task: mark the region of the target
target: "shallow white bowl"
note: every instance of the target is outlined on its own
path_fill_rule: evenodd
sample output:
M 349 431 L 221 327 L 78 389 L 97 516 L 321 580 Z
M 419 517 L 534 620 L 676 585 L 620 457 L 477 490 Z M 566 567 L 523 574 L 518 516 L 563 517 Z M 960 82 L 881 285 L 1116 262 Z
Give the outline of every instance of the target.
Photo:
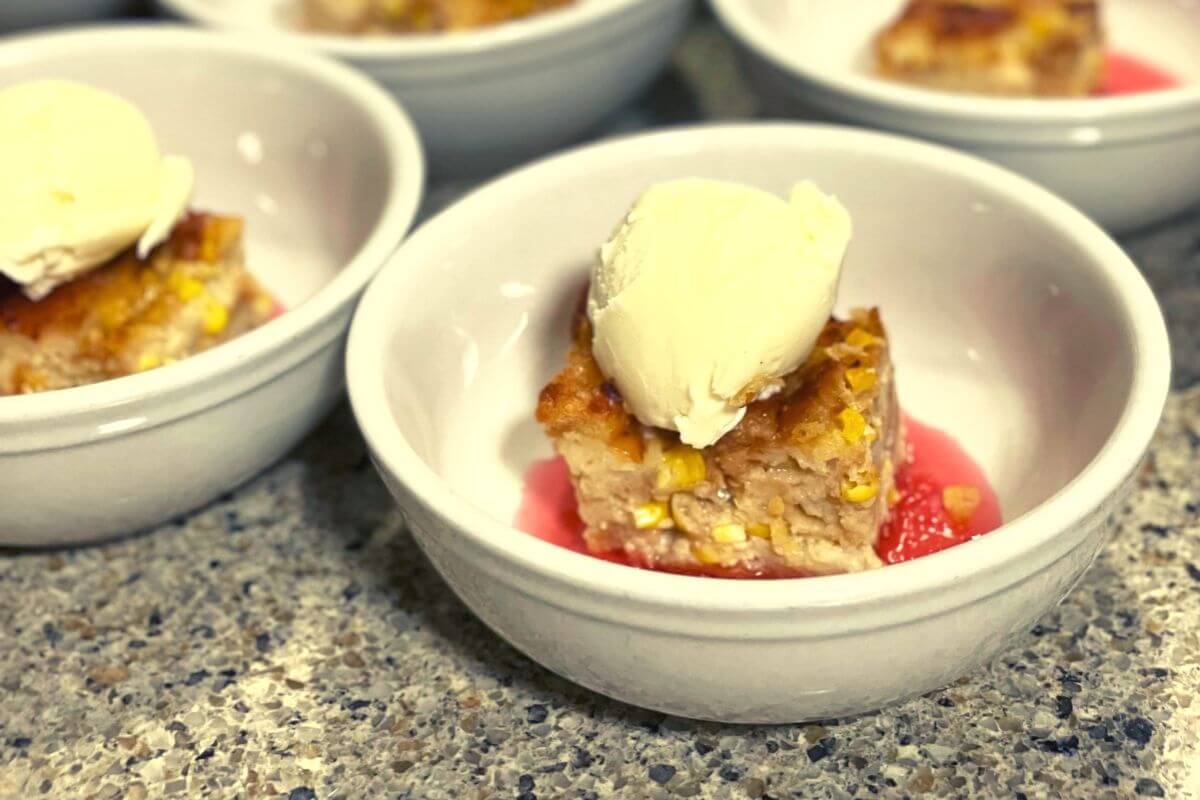
M 198 174 L 194 207 L 243 216 L 247 222 L 247 266 L 290 310 L 263 327 L 222 346 L 161 369 L 85 387 L 0 400 L 0 544 L 29 546 L 84 542 L 140 529 L 196 507 L 248 478 L 285 453 L 330 408 L 341 392 L 343 339 L 359 294 L 411 225 L 423 187 L 423 160 L 415 132 L 402 111 L 368 80 L 331 61 L 281 49 L 257 37 L 236 37 L 159 26 L 108 28 L 14 39 L 0 45 L 0 85 L 37 77 L 73 78 L 119 93 L 147 114 L 165 152 L 189 156 Z
M 215 27 L 275 32 L 293 44 L 335 56 L 371 75 L 404 103 L 420 129 L 434 170 L 441 174 L 478 174 L 527 159 L 568 142 L 635 97 L 666 64 L 674 44 L 683 32 L 692 0 L 580 0 L 575 6 L 477 32 L 368 38 L 297 33 L 294 18 L 298 0 L 157 0 L 162 8 L 185 18 Z
M 692 717 L 744 722 L 781 722 L 857 713 L 944 685 L 1008 647 L 1065 594 L 1090 563 L 1158 422 L 1168 387 L 1169 359 L 1164 323 L 1154 297 L 1133 264 L 1101 230 L 1065 203 L 1017 176 L 968 156 L 898 138 L 834 127 L 764 124 L 699 128 L 639 136 L 577 150 L 510 174 L 474 193 L 427 224 L 394 255 L 368 290 L 352 326 L 347 358 L 350 398 L 379 469 L 433 564 L 477 615 L 526 654 L 573 681 L 629 703 Z M 639 571 L 566 551 L 512 528 L 526 467 L 552 450 L 532 419 L 538 390 L 562 364 L 569 316 L 598 246 L 638 193 L 653 181 L 695 175 L 743 181 L 782 193 L 796 180 L 811 177 L 849 206 L 857 227 L 843 278 L 842 307 L 879 303 L 891 332 L 902 403 L 909 412 L 954 434 L 988 471 L 1010 522 L 989 536 L 927 558 L 863 574 L 782 581 L 727 581 Z
M 871 37 L 899 12 L 903 0 L 857 0 L 851 14 L 842 0 L 710 0 L 717 14 L 740 45 L 747 71 L 769 114 L 842 120 L 925 137 L 982 155 L 1020 172 L 1064 196 L 1108 228 L 1121 233 L 1166 218 L 1200 202 L 1200 6 L 1191 0 L 1108 0 L 1104 5 L 1112 50 L 1137 56 L 1168 70 L 1182 82 L 1180 88 L 1138 95 L 1070 100 L 1008 99 L 929 91 L 879 79 L 872 75 Z
M 134 0 L 3 0 L 0 4 L 0 32 L 33 27 L 92 21 L 118 16 L 131 10 L 135 5 Z

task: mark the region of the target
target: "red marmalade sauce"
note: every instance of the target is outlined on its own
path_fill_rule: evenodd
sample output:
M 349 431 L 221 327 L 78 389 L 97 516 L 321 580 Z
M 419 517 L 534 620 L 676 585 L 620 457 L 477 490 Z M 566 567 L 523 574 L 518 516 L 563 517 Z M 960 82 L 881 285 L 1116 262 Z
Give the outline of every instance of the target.
M 881 531 L 875 550 L 886 564 L 899 563 L 936 552 L 990 532 L 1001 525 L 1001 515 L 998 500 L 982 470 L 950 436 L 905 416 L 907 459 L 897 467 L 896 484 L 899 497 Z M 536 461 L 526 473 L 522 501 L 514 522 L 518 529 L 566 549 L 614 562 L 632 566 L 622 553 L 593 554 L 588 552 L 583 537 L 584 525 L 579 516 L 567 466 L 560 457 Z M 967 520 L 954 520 L 944 504 L 944 489 L 959 486 L 972 487 L 977 491 L 979 502 Z M 758 577 L 731 573 L 713 577 Z
M 1118 53 L 1109 53 L 1106 57 L 1106 66 L 1097 95 L 1109 96 L 1141 93 L 1173 88 L 1179 85 L 1179 81 L 1167 72 L 1134 56 Z

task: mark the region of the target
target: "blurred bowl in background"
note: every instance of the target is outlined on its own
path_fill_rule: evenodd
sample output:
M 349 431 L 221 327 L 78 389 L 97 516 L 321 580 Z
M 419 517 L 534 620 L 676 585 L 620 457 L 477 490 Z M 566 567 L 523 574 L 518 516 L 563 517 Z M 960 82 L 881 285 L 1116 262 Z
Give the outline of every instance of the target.
M 334 56 L 367 72 L 402 102 L 419 127 L 433 170 L 442 175 L 478 175 L 543 154 L 574 139 L 634 98 L 663 69 L 686 25 L 693 0 L 582 0 L 567 8 L 471 32 L 359 37 L 305 33 L 297 26 L 297 0 L 156 0 L 163 10 L 188 20 L 217 28 L 271 31 L 292 44 Z
M 0 546 L 54 546 L 87 542 L 136 531 L 194 509 L 251 477 L 282 456 L 315 425 L 342 395 L 343 343 L 360 292 L 405 235 L 423 194 L 424 164 L 414 128 L 390 97 L 361 75 L 334 62 L 264 42 L 262 37 L 226 36 L 167 26 L 127 25 L 17 37 L 0 43 L 0 85 L 47 77 L 82 81 L 127 98 L 148 117 L 164 152 L 187 156 L 197 169 L 194 207 L 246 219 L 246 267 L 288 310 L 260 328 L 172 365 L 76 388 L 0 399 Z
M 844 121 L 922 137 L 981 155 L 1026 175 L 1068 199 L 1110 230 L 1123 233 L 1175 215 L 1200 202 L 1200 4 L 1175 0 L 1108 0 L 1104 5 L 1110 50 L 1143 59 L 1173 74 L 1179 87 L 1138 94 L 1077 99 L 1001 98 L 927 90 L 881 79 L 872 74 L 871 40 L 900 10 L 904 0 L 856 0 L 852 15 L 842 0 L 711 0 L 715 12 L 739 45 L 747 73 L 769 114 Z

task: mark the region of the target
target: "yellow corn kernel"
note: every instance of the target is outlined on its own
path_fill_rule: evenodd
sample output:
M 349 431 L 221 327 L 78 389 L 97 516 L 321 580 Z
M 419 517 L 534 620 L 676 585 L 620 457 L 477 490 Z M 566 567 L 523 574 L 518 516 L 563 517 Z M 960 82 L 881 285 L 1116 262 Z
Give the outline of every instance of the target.
M 768 513 L 773 516 L 778 517 L 782 516 L 786 510 L 786 505 L 784 500 L 780 495 L 775 495 L 768 501 L 767 508 Z
M 856 409 L 847 406 L 839 415 L 842 436 L 849 444 L 856 444 L 861 440 L 867 427 L 865 417 Z
M 961 525 L 967 524 L 982 500 L 978 487 L 963 485 L 955 485 L 943 488 L 943 504 L 952 521 Z
M 128 317 L 128 309 L 126 304 L 120 301 L 110 301 L 102 303 L 98 306 L 97 311 L 101 324 L 105 329 L 110 330 L 119 327 L 125 323 Z
M 715 542 L 723 544 L 729 544 L 745 542 L 747 538 L 747 532 L 744 525 L 737 523 L 724 523 L 714 526 L 712 533 L 712 537 Z
M 877 380 L 877 374 L 874 368 L 866 367 L 851 367 L 846 370 L 846 377 L 849 387 L 853 393 L 858 394 L 871 390 L 876 386 Z
M 691 489 L 703 481 L 706 476 L 706 468 L 703 456 L 698 450 L 685 446 L 679 446 L 664 453 L 657 475 L 657 489 L 668 491 L 681 491 Z
M 203 318 L 203 328 L 205 332 L 210 335 L 214 335 L 218 334 L 225 329 L 229 321 L 229 314 L 227 309 L 219 303 L 213 302 L 206 307 Z
M 721 558 L 720 551 L 716 548 L 708 544 L 702 543 L 697 543 L 693 545 L 693 553 L 699 562 L 706 565 L 716 565 L 721 563 Z
M 667 503 L 651 501 L 637 506 L 633 510 L 633 515 L 635 527 L 643 530 L 657 527 L 670 517 Z
M 1027 28 L 1036 38 L 1043 39 L 1058 31 L 1062 30 L 1068 23 L 1066 15 L 1061 9 L 1050 7 L 1042 7 L 1029 10 L 1024 16 L 1024 21 Z
M 886 501 L 889 508 L 894 506 L 901 500 L 901 494 L 894 486 L 889 488 L 886 497 Z
M 142 354 L 139 358 L 137 366 L 137 371 L 146 371 L 156 368 L 162 364 L 162 360 L 155 354 L 146 352 Z
M 752 523 L 746 526 L 746 532 L 751 536 L 756 538 L 771 539 L 771 529 L 769 525 L 764 523 Z
M 843 498 L 850 502 L 858 504 L 869 502 L 877 496 L 879 489 L 878 479 L 873 471 L 868 471 L 842 482 L 841 491 Z
M 188 302 L 200 296 L 205 290 L 204 284 L 192 277 L 178 272 L 173 272 L 168 279 L 168 286 L 182 301 Z
M 854 328 L 846 337 L 845 342 L 851 345 L 864 348 L 877 344 L 878 340 L 874 335 L 861 328 Z

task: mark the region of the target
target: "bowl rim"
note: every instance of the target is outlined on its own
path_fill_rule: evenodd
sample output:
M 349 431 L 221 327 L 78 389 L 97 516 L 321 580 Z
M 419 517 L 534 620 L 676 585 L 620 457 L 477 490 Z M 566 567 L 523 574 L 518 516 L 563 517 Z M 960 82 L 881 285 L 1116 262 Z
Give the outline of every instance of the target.
M 1200 113 L 1200 85 L 1186 85 L 1150 92 L 1117 96 L 1067 99 L 1001 98 L 930 90 L 882 80 L 847 70 L 825 70 L 802 61 L 767 25 L 762 23 L 744 0 L 709 0 L 710 5 L 723 26 L 737 39 L 794 77 L 811 83 L 828 92 L 866 104 L 900 112 L 981 124 L 1002 123 L 1034 126 L 1098 124 L 1191 111 Z M 1081 137 L 1081 144 L 1093 143 L 1089 137 Z M 1192 126 L 1200 128 L 1200 117 Z
M 1165 321 L 1150 287 L 1125 252 L 1094 223 L 1059 197 L 1006 169 L 950 149 L 898 136 L 839 126 L 781 122 L 690 126 L 627 136 L 566 151 L 505 174 L 464 197 L 426 223 L 391 258 L 368 289 L 351 324 L 346 366 L 351 407 L 380 469 L 460 536 L 489 553 L 498 562 L 507 562 L 543 580 L 594 594 L 665 607 L 739 614 L 786 609 L 847 607 L 944 589 L 1036 551 L 1101 507 L 1135 470 L 1158 425 L 1169 388 L 1170 360 Z M 1114 429 L 1094 459 L 1052 497 L 987 536 L 917 560 L 863 573 L 766 581 L 726 581 L 717 592 L 712 579 L 639 570 L 566 550 L 504 524 L 457 495 L 412 448 L 393 417 L 381 364 L 385 364 L 397 311 L 394 301 L 427 265 L 409 256 L 455 233 L 458 218 L 490 204 L 489 195 L 514 197 L 567 174 L 577 178 L 595 167 L 637 160 L 657 151 L 700 153 L 713 146 L 737 146 L 757 152 L 797 140 L 819 146 L 834 146 L 867 159 L 882 152 L 978 182 L 1031 208 L 1043 222 L 1087 254 L 1099 280 L 1107 281 L 1123 308 L 1137 355 L 1129 395 Z M 1022 570 L 1035 571 L 1030 557 Z
M 221 34 L 174 25 L 129 24 L 92 26 L 18 36 L 0 43 L 0 74 L 7 64 L 23 64 L 59 53 L 121 51 L 142 47 L 165 48 L 182 52 L 205 52 L 243 60 L 249 67 L 258 62 L 281 65 L 304 79 L 325 85 L 365 111 L 389 160 L 382 165 L 391 175 L 377 221 L 354 255 L 333 278 L 303 302 L 262 326 L 219 346 L 158 369 L 88 385 L 23 396 L 0 397 L 0 427 L 55 422 L 69 416 L 105 410 L 133 402 L 141 403 L 176 394 L 234 371 L 251 361 L 286 351 L 321 326 L 356 298 L 412 226 L 424 192 L 425 160 L 418 134 L 406 111 L 393 98 L 361 74 L 330 59 L 284 47 L 259 35 Z
M 578 4 L 480 30 L 452 34 L 436 33 L 366 38 L 345 35 L 308 33 L 280 27 L 262 31 L 294 45 L 318 49 L 328 54 L 358 61 L 382 61 L 400 58 L 452 58 L 483 53 L 515 46 L 527 46 L 551 39 L 572 30 L 581 29 L 614 17 L 636 6 L 655 4 L 663 0 L 585 0 Z M 210 0 L 156 0 L 160 5 L 173 13 L 211 27 L 239 30 L 247 29 L 214 6 Z

